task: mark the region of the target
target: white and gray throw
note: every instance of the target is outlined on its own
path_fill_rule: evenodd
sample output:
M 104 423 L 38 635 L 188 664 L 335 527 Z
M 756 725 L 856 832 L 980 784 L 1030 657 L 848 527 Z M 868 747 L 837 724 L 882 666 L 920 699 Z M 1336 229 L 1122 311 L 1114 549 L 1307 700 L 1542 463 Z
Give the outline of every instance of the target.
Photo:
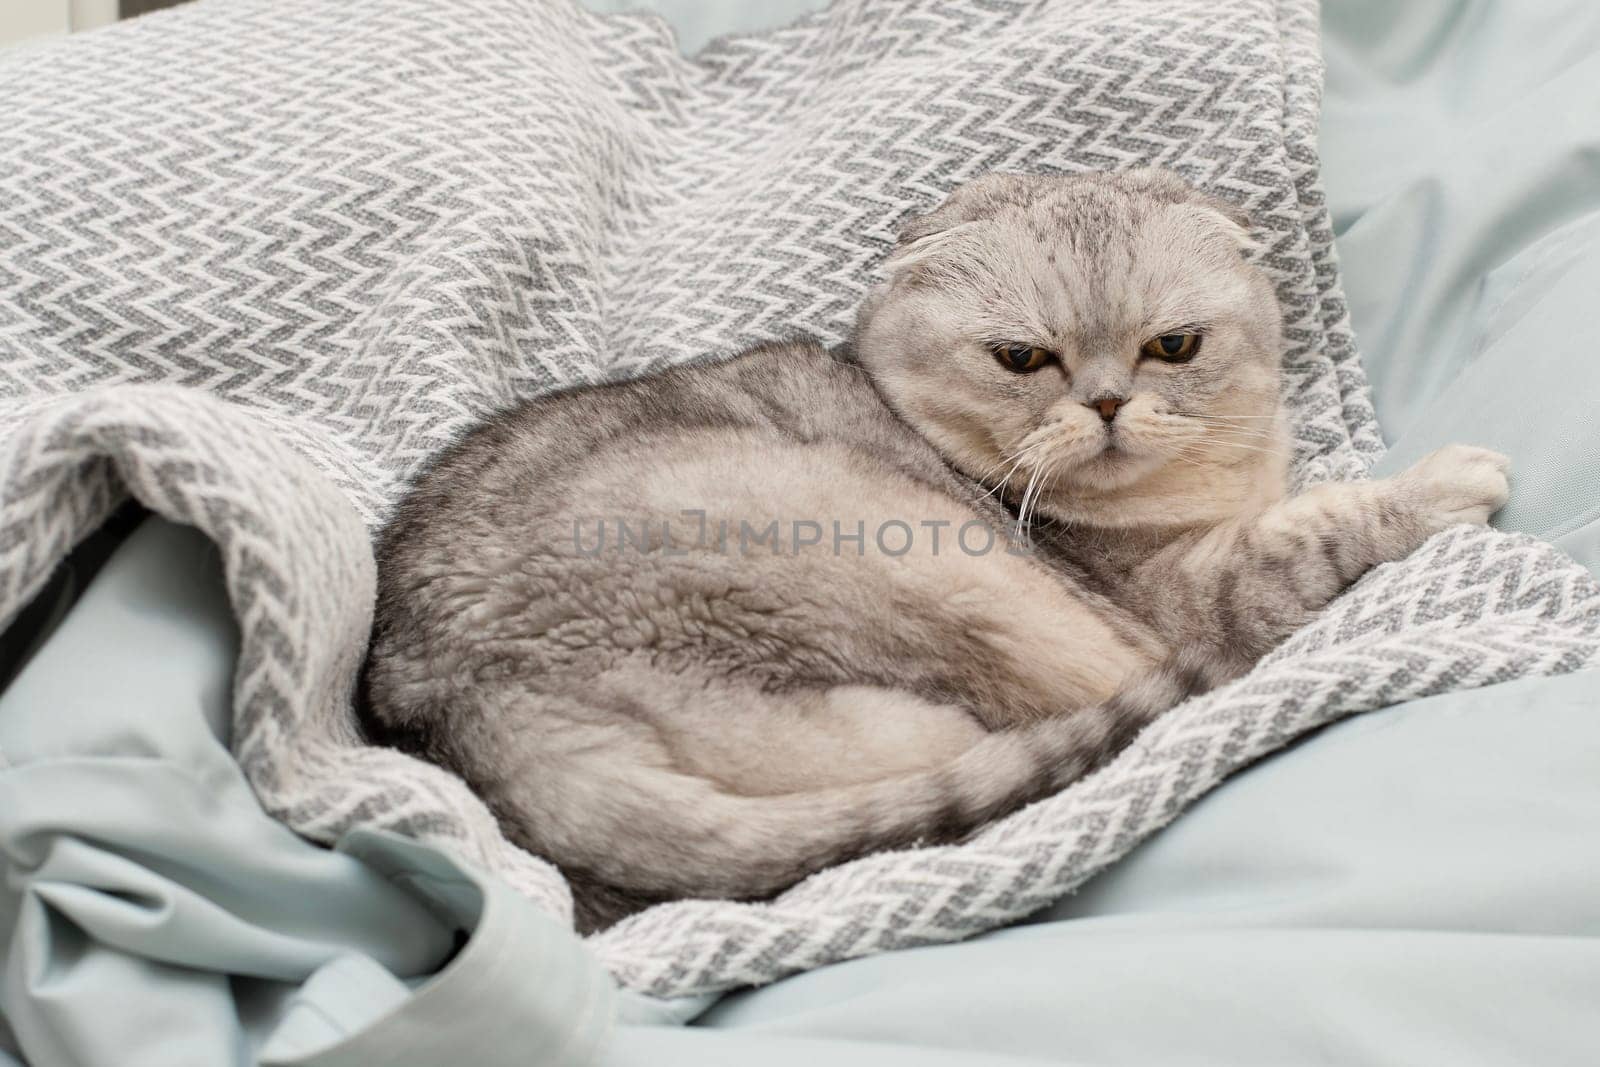
M 1382 447 L 1343 307 L 1314 150 L 1320 80 L 1315 0 L 846 0 L 781 32 L 721 41 L 686 61 L 658 19 L 586 15 L 567 0 L 208 0 L 96 34 L 0 54 L 0 626 L 14 617 L 68 551 L 129 495 L 219 544 L 240 635 L 231 743 L 265 808 L 305 836 L 330 843 L 356 825 L 393 829 L 448 848 L 497 873 L 552 914 L 570 917 L 570 894 L 554 868 L 508 844 L 483 804 L 447 772 L 361 742 L 349 705 L 374 598 L 371 537 L 419 465 L 483 414 L 547 389 L 732 352 L 756 340 L 804 334 L 839 343 L 900 219 L 987 169 L 1056 173 L 1160 163 L 1252 212 L 1288 319 L 1287 373 L 1301 481 L 1362 476 Z M 1579 566 L 1531 539 L 1463 528 L 1376 572 L 1238 683 L 1174 710 L 1101 773 L 954 846 L 874 855 L 819 874 L 769 903 L 688 902 L 654 907 L 590 941 L 623 986 L 664 996 L 724 989 L 871 952 L 959 938 L 1026 916 L 1112 862 L 1231 772 L 1325 721 L 1421 696 L 1597 663 L 1600 591 Z

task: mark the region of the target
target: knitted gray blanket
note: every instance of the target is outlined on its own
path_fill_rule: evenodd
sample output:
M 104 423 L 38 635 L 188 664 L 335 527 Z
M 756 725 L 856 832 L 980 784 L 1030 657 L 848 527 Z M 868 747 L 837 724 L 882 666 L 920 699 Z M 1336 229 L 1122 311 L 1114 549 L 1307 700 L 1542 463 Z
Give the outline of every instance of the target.
M 55 564 L 127 495 L 217 541 L 240 631 L 232 746 L 264 806 L 304 836 L 330 843 L 356 825 L 392 829 L 451 849 L 495 872 L 554 915 L 570 917 L 570 893 L 553 867 L 507 843 L 485 807 L 449 773 L 361 742 L 349 705 L 374 597 L 370 537 L 419 465 L 484 413 L 559 385 L 630 374 L 798 333 L 840 342 L 901 217 L 987 169 L 1059 173 L 1158 162 L 1248 207 L 1288 319 L 1287 375 L 1301 481 L 1362 476 L 1382 447 L 1346 322 L 1314 151 L 1320 76 L 1314 0 L 850 0 L 783 31 L 717 42 L 693 61 L 680 57 L 664 24 L 646 17 L 596 18 L 561 0 L 208 0 L 96 34 L 0 56 L 0 626 L 40 589 Z M 1600 591 L 1578 566 L 1533 540 L 1462 528 L 1377 571 L 1238 683 L 1174 710 L 1102 772 L 956 846 L 875 855 L 821 873 L 769 903 L 688 902 L 652 908 L 590 941 L 623 985 L 662 996 L 723 989 L 870 952 L 964 937 L 1039 909 L 1122 855 L 1230 772 L 1330 719 L 1424 695 L 1595 664 L 1600 653 Z

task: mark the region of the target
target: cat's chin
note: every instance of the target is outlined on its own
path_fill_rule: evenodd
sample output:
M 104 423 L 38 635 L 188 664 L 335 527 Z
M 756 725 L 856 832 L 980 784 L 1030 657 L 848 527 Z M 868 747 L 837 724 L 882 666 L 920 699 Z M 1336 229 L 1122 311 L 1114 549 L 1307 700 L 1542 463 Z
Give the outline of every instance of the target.
M 1162 457 L 1132 452 L 1112 444 L 1062 473 L 1057 480 L 1060 486 L 1069 491 L 1073 489 L 1088 490 L 1099 493 L 1123 489 L 1135 484 L 1159 468 L 1165 462 Z
M 1288 489 L 1283 459 L 1253 457 L 1246 463 L 1195 463 L 1183 457 L 1154 452 L 1139 453 L 1108 449 L 1060 474 L 1043 490 L 1038 507 L 1040 513 L 1070 524 L 1103 527 L 1189 527 L 1222 521 L 1242 514 L 1253 513 L 1283 497 Z

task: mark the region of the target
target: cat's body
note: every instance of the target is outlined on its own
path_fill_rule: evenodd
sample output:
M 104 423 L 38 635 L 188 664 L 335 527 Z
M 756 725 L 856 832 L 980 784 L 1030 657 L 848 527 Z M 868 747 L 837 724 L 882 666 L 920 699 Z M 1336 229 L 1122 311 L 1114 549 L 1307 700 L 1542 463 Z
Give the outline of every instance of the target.
M 1285 500 L 1285 438 L 1278 405 L 1278 311 L 1264 279 L 1237 255 L 1242 233 L 1215 204 L 1158 172 L 1068 182 L 999 177 L 972 184 L 911 228 L 861 318 L 855 362 L 803 343 L 767 346 L 733 360 L 535 400 L 479 428 L 423 476 L 386 533 L 380 553 L 380 600 L 363 701 L 371 732 L 456 770 L 483 795 L 515 841 L 557 862 L 575 880 L 581 923 L 592 928 L 652 899 L 767 896 L 824 865 L 874 850 L 957 837 L 1099 765 L 1164 709 L 1241 671 L 1373 564 L 1402 556 L 1449 521 L 1483 521 L 1504 496 L 1503 460 L 1478 450 L 1447 450 L 1396 482 L 1328 486 Z M 1151 264 L 1140 240 L 1185 241 L 1182 264 Z M 1007 546 L 1017 509 L 1026 514 L 1031 552 Z M 1181 365 L 1150 343 L 1183 348 Z

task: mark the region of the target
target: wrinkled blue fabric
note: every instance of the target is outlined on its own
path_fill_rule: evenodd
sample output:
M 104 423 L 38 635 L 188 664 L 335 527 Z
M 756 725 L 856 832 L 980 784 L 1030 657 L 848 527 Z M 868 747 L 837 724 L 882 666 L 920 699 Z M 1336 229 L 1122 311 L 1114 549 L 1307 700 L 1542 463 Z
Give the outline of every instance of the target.
M 6 866 L 0 897 L 0 1009 L 11 1032 L 5 1041 L 34 1064 L 268 1064 L 273 1065 L 438 1064 L 449 1049 L 476 1063 L 585 1063 L 611 1019 L 611 985 L 573 935 L 504 886 L 428 849 L 386 834 L 351 834 L 332 852 L 300 839 L 262 812 L 223 743 L 236 640 L 215 551 L 199 533 L 151 519 L 124 543 L 0 699 L 0 854 Z

